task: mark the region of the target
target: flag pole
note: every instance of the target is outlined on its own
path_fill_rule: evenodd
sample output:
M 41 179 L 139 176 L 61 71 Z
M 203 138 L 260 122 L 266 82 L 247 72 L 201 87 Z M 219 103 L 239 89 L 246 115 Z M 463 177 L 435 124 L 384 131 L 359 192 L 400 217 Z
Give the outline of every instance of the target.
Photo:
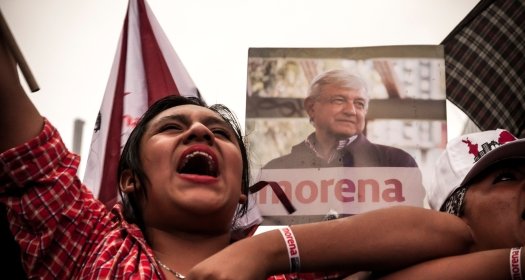
M 7 45 L 14 57 L 16 62 L 19 66 L 22 73 L 31 91 L 35 92 L 39 90 L 39 87 L 34 77 L 17 44 L 14 37 L 11 32 L 3 15 L 0 10 L 0 37 L 6 41 Z

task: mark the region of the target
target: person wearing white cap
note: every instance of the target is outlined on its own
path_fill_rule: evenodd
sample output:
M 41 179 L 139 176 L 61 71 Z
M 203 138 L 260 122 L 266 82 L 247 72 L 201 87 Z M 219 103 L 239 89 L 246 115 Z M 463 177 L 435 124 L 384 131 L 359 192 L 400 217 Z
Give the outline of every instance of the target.
M 503 246 L 513 246 L 517 244 L 523 244 L 525 240 L 525 191 L 525 139 L 516 139 L 512 134 L 505 130 L 498 129 L 484 132 L 469 134 L 451 141 L 438 161 L 435 175 L 434 184 L 427 187 L 427 197 L 431 208 L 447 212 L 463 218 L 472 229 L 476 237 L 479 249 L 491 248 Z
M 506 130 L 498 129 L 468 134 L 449 141 L 445 150 L 438 160 L 435 169 L 433 184 L 426 186 L 427 197 L 430 208 L 458 216 L 469 226 L 474 242 L 470 254 L 441 258 L 414 266 L 390 275 L 386 279 L 437 279 L 522 279 L 522 247 L 525 242 L 525 139 L 518 139 Z

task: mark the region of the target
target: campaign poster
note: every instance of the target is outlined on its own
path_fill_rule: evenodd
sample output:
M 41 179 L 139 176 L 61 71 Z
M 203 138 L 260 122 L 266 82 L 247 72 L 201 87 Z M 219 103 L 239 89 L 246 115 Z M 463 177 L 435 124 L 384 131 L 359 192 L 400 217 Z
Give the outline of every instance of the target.
M 290 214 L 270 186 L 256 192 L 253 196 L 264 219 L 263 224 L 272 225 L 305 223 L 337 218 L 386 207 L 404 205 L 426 207 L 424 185 L 431 183 L 434 163 L 446 144 L 445 68 L 443 47 L 431 45 L 345 48 L 250 48 L 248 57 L 246 111 L 246 134 L 251 162 L 252 182 L 265 181 L 277 183 L 296 210 Z

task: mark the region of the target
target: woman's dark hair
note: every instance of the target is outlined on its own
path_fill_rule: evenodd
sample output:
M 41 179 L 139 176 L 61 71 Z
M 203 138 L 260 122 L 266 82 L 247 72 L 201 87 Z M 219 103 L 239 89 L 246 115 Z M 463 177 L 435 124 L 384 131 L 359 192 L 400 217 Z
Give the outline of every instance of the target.
M 182 105 L 194 105 L 207 108 L 219 114 L 231 127 L 239 144 L 243 165 L 241 184 L 241 189 L 242 193 L 248 196 L 249 182 L 250 173 L 247 152 L 242 133 L 241 128 L 236 117 L 225 105 L 216 104 L 208 107 L 203 100 L 198 98 L 170 95 L 159 100 L 149 107 L 131 133 L 123 149 L 119 162 L 117 178 L 120 178 L 122 174 L 125 170 L 130 170 L 133 176 L 138 179 L 141 188 L 129 193 L 123 193 L 119 186 L 118 190 L 124 207 L 123 214 L 126 221 L 137 224 L 142 229 L 144 229 L 144 224 L 142 210 L 139 203 L 141 197 L 147 200 L 147 191 L 145 187 L 149 181 L 143 170 L 142 163 L 140 160 L 140 145 L 142 137 L 146 131 L 149 122 L 160 113 L 170 108 Z M 247 213 L 248 201 L 241 206 L 235 215 L 235 220 Z M 139 189 L 141 193 L 138 193 Z

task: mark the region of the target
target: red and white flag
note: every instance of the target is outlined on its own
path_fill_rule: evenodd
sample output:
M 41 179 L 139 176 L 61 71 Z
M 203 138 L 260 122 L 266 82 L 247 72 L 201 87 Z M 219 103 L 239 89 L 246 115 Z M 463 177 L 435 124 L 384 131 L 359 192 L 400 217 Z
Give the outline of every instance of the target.
M 84 183 L 91 188 L 94 194 L 110 208 L 117 200 L 117 168 L 121 151 L 137 121 L 150 105 L 160 98 L 168 95 L 199 96 L 198 91 L 146 2 L 142 0 L 130 0 L 117 51 L 96 123 L 85 172 Z

